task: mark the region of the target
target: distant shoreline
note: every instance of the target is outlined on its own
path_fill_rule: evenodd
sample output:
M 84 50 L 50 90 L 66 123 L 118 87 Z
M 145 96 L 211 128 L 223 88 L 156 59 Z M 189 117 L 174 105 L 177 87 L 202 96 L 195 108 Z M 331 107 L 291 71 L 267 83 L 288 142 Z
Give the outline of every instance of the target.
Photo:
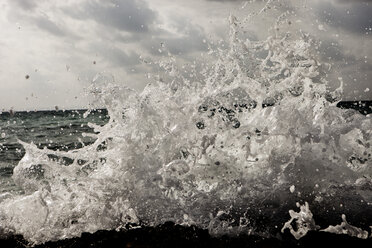
M 60 110 L 33 110 L 27 111 L 25 110 L 21 111 L 17 111 L 13 110 L 13 112 L 9 111 L 6 111 L 0 112 L 0 116 L 10 116 L 8 115 L 16 116 L 17 114 L 42 113 L 48 113 L 48 114 L 52 113 L 59 114 L 67 112 L 68 113 L 73 113 L 73 112 L 81 114 L 87 111 L 89 109 L 64 109 Z M 103 108 L 100 108 L 92 110 L 92 112 L 107 112 L 107 109 Z

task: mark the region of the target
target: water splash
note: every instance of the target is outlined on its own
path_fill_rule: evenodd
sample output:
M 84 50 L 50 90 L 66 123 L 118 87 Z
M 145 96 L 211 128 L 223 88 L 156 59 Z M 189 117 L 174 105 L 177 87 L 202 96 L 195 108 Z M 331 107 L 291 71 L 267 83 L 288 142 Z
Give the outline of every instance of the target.
M 309 208 L 309 204 L 305 201 L 305 205 L 300 206 L 302 205 L 297 204 L 298 207 L 300 207 L 300 211 L 298 213 L 292 210 L 289 211 L 291 218 L 290 220 L 286 222 L 281 230 L 282 233 L 286 230 L 284 229 L 289 229 L 291 234 L 297 239 L 299 239 L 303 237 L 307 234 L 308 231 L 317 230 L 321 227 L 316 225 L 314 219 L 313 220 L 313 215 Z M 291 225 L 294 220 L 295 220 L 296 226 L 296 231 Z
M 222 47 L 213 48 L 203 63 L 196 62 L 187 73 L 177 67 L 177 59 L 171 55 L 156 63 L 164 71 L 140 93 L 120 85 L 107 73 L 98 74 L 88 89 L 93 98 L 92 108 L 106 106 L 111 120 L 104 126 L 90 124 L 97 134 L 89 134 L 97 140 L 91 145 L 67 152 L 42 149 L 20 141 L 27 152 L 14 171 L 14 180 L 27 194 L 2 198 L 0 205 L 0 228 L 3 233 L 20 233 L 31 242 L 36 243 L 78 236 L 83 232 L 93 232 L 100 229 L 114 229 L 130 223 L 155 225 L 170 221 L 180 224 L 194 224 L 209 230 L 213 234 L 220 234 L 258 231 L 253 216 L 249 216 L 249 208 L 256 207 L 265 212 L 265 200 L 274 195 L 279 202 L 285 202 L 293 195 L 287 189 L 294 184 L 298 196 L 307 192 L 316 199 L 321 199 L 332 186 L 344 185 L 354 187 L 356 182 L 371 186 L 371 119 L 352 111 L 337 109 L 335 105 L 342 95 L 342 85 L 334 92 L 327 92 L 327 74 L 332 69 L 317 56 L 317 41 L 310 35 L 298 30 L 291 32 L 278 32 L 279 28 L 289 13 L 279 16 L 272 33 L 267 39 L 255 41 L 243 38 L 241 22 L 235 16 L 230 15 L 230 39 L 227 50 Z M 306 204 L 297 217 L 293 211 L 291 215 L 302 227 L 305 222 L 299 222 L 302 213 L 311 214 Z M 269 9 L 269 2 L 257 15 Z M 372 199 L 366 194 L 364 201 L 368 204 Z M 304 227 L 300 237 L 308 230 Z
M 368 232 L 361 229 L 357 227 L 350 225 L 346 220 L 346 216 L 344 215 L 342 215 L 342 220 L 341 224 L 334 226 L 332 226 L 332 225 L 325 229 L 320 231 L 333 233 L 338 234 L 345 234 L 363 239 L 367 239 L 368 237 Z

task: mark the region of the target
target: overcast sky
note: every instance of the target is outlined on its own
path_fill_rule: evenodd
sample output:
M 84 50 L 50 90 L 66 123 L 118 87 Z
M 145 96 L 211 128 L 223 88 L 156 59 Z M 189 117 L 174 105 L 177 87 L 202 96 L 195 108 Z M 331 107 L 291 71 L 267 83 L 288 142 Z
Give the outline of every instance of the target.
M 95 74 L 104 71 L 111 73 L 117 81 L 140 91 L 148 81 L 146 74 L 154 69 L 141 63 L 139 56 L 155 59 L 160 58 L 159 49 L 162 43 L 182 61 L 191 61 L 207 50 L 207 43 L 213 40 L 226 39 L 228 32 L 227 18 L 230 12 L 241 17 L 248 14 L 253 5 L 237 0 L 67 0 L 61 1 L 53 0 L 0 0 L 0 110 L 25 110 L 63 108 L 81 108 L 87 105 L 87 99 L 83 96 L 84 88 L 89 85 Z M 304 24 L 306 19 L 317 25 L 306 27 L 324 42 L 324 57 L 329 57 L 340 69 L 340 74 L 346 83 L 345 100 L 372 100 L 372 1 L 362 0 L 293 0 L 308 6 L 305 18 L 301 17 Z M 260 37 L 267 34 L 267 29 L 252 31 L 252 36 Z

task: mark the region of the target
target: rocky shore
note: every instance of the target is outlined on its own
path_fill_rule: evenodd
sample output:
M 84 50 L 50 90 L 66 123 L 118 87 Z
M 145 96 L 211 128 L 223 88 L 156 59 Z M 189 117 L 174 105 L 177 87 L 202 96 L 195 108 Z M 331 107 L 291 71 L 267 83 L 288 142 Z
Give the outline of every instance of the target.
M 106 247 L 139 247 L 143 248 L 162 247 L 200 247 L 204 248 L 209 247 L 221 248 L 232 247 L 237 247 L 241 248 L 246 247 L 282 247 L 284 248 L 297 247 L 359 247 L 357 248 L 368 247 L 372 247 L 372 238 L 360 239 L 344 235 L 340 235 L 322 232 L 310 232 L 304 237 L 299 240 L 294 239 L 289 233 L 279 234 L 274 238 L 267 238 L 251 235 L 242 235 L 231 237 L 227 236 L 215 237 L 210 236 L 207 230 L 200 229 L 194 226 L 187 227 L 168 222 L 164 224 L 156 227 L 144 227 L 123 231 L 99 231 L 93 234 L 83 233 L 81 237 L 45 243 L 45 244 L 33 246 L 39 248 L 80 248 L 87 247 L 91 248 Z M 17 248 L 30 247 L 30 245 L 24 240 L 22 236 L 11 236 L 7 238 L 0 240 L 0 248 L 12 247 Z

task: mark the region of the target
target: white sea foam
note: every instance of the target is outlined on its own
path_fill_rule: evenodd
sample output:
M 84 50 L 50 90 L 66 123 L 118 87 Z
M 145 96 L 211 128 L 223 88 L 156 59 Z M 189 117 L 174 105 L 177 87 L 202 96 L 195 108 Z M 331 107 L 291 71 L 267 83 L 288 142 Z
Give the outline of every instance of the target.
M 367 231 L 362 230 L 362 229 L 349 224 L 346 220 L 346 216 L 344 215 L 342 215 L 342 220 L 341 224 L 334 226 L 330 225 L 328 228 L 321 230 L 321 231 L 333 233 L 338 234 L 345 234 L 363 239 L 367 239 L 368 237 L 369 236 Z
M 292 210 L 289 210 L 289 215 L 290 213 L 291 218 L 290 220 L 286 222 L 281 230 L 284 233 L 285 229 L 289 229 L 291 234 L 297 239 L 299 239 L 306 235 L 308 231 L 317 230 L 321 227 L 316 225 L 313 216 L 312 212 L 310 210 L 309 205 L 306 201 L 305 203 L 306 204 L 302 205 L 297 204 L 298 207 L 300 207 L 300 211 L 298 213 Z M 292 226 L 292 222 L 295 221 L 296 226 L 296 230 Z

